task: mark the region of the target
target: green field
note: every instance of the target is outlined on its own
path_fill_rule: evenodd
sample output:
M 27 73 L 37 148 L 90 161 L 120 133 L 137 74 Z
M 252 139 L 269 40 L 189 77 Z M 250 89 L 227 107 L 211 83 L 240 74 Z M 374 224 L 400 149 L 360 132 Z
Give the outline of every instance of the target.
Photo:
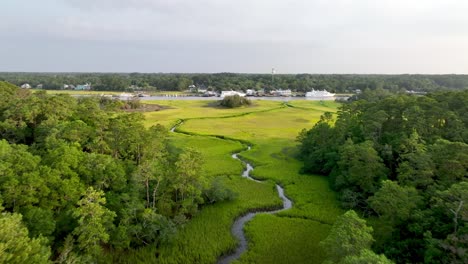
M 179 101 L 157 101 L 153 102 L 170 108 L 159 112 L 145 113 L 147 126 L 159 123 L 169 127 L 179 120 L 185 121 L 177 130 L 186 134 L 177 133 L 171 134 L 171 142 L 177 147 L 192 147 L 202 152 L 205 162 L 203 168 L 203 172 L 207 178 L 222 177 L 223 182 L 238 194 L 236 200 L 206 206 L 180 231 L 172 243 L 161 248 L 155 253 L 152 247 L 128 253 L 126 259 L 132 259 L 136 262 L 181 263 L 215 263 L 219 256 L 235 249 L 236 241 L 230 233 L 231 226 L 235 219 L 246 212 L 262 208 L 278 207 L 281 203 L 273 183 L 278 183 L 284 187 L 287 196 L 293 200 L 293 208 L 274 215 L 259 215 L 247 224 L 245 229 L 249 242 L 249 249 L 236 263 L 321 263 L 324 259 L 324 253 L 317 245 L 327 234 L 330 226 L 341 213 L 334 193 L 329 189 L 327 179 L 320 176 L 298 174 L 301 163 L 295 159 L 296 149 L 295 139 L 302 128 L 311 128 L 324 111 L 336 111 L 337 104 L 333 102 L 305 101 L 294 101 L 289 104 L 272 101 L 255 101 L 253 106 L 235 109 L 216 108 L 211 101 Z M 241 142 L 217 138 L 211 136 L 221 136 L 247 142 L 253 146 L 252 151 L 242 152 L 241 156 L 256 165 L 252 176 L 267 181 L 258 183 L 239 177 L 243 168 L 240 162 L 231 158 L 230 154 L 246 147 Z M 121 262 L 120 253 L 115 253 L 112 262 Z
M 251 112 L 266 111 L 276 108 L 285 107 L 283 103 L 275 101 L 254 101 L 252 106 L 230 109 L 217 107 L 217 101 L 207 100 L 153 100 L 144 102 L 156 104 L 169 108 L 162 111 L 149 113 L 145 113 L 147 125 L 151 125 L 157 123 L 170 127 L 178 121 L 183 119 L 204 118 L 210 119 L 216 117 L 226 117 L 246 114 Z

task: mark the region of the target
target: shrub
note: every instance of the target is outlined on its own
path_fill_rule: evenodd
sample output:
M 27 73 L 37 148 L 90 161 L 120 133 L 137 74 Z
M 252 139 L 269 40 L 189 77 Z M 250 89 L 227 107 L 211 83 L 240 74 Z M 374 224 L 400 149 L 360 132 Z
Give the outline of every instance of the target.
M 220 105 L 225 107 L 234 108 L 246 105 L 251 105 L 251 101 L 244 97 L 242 97 L 238 95 L 235 95 L 231 96 L 227 96 L 222 99 L 224 100 L 221 100 Z

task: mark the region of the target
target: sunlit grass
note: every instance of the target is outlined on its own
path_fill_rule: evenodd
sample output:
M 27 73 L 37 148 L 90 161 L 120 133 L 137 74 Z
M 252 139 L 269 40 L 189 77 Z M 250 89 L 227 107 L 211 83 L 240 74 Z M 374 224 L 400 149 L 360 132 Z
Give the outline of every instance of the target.
M 294 101 L 290 101 L 287 103 L 293 107 L 312 109 L 317 110 L 323 112 L 329 111 L 330 112 L 335 112 L 337 107 L 341 104 L 337 102 L 332 100 L 326 100 L 322 101 L 318 100 L 292 100 Z
M 232 263 L 253 263 L 257 264 L 266 263 L 270 264 L 279 263 L 321 263 L 325 257 L 325 253 L 318 243 L 327 236 L 331 226 L 322 224 L 315 221 L 293 218 L 279 217 L 272 215 L 262 214 L 257 216 L 245 226 L 245 231 L 249 241 L 250 249 L 239 260 Z
M 258 208 L 275 208 L 281 205 L 274 183 L 270 181 L 261 183 L 257 183 L 241 177 L 240 175 L 243 169 L 241 162 L 230 157 L 231 153 L 241 150 L 244 146 L 239 142 L 209 137 L 180 135 L 182 134 L 171 134 L 171 143 L 178 147 L 192 147 L 201 152 L 205 161 L 203 167 L 203 175 L 208 179 L 215 177 L 222 177 L 223 183 L 236 193 L 238 197 L 234 200 L 206 206 L 180 230 L 171 243 L 164 245 L 155 252 L 155 247 L 150 246 L 140 249 L 127 252 L 112 252 L 106 256 L 105 263 L 214 263 L 219 256 L 234 249 L 237 245 L 237 241 L 231 234 L 230 229 L 235 219 L 240 215 Z
M 218 176 L 233 175 L 240 175 L 244 167 L 241 162 L 233 159 L 230 155 L 230 153 L 237 152 L 242 150 L 246 147 L 237 141 L 228 141 L 212 137 L 194 136 L 190 136 L 182 134 L 174 133 L 171 136 L 171 141 L 175 146 L 184 148 L 191 147 L 202 153 L 204 163 L 203 161 L 202 171 L 203 175 L 210 178 Z
M 267 141 L 261 141 L 249 152 L 244 152 L 242 156 L 258 165 L 253 172 L 253 176 L 259 179 L 271 179 L 280 184 L 285 188 L 286 195 L 294 201 L 293 208 L 279 213 L 279 215 L 312 219 L 325 223 L 333 224 L 337 216 L 343 213 L 338 204 L 335 193 L 330 189 L 327 178 L 322 176 L 300 174 L 299 172 L 302 165 L 295 157 L 297 149 L 295 147 L 294 142 L 289 142 L 285 140 L 272 140 L 269 145 Z
M 338 104 L 332 101 L 290 101 L 288 107 L 281 102 L 269 101 L 255 101 L 253 106 L 234 109 L 216 108 L 211 101 L 185 101 L 151 101 L 170 108 L 159 112 L 145 113 L 147 126 L 159 123 L 169 128 L 179 120 L 186 120 L 178 129 L 192 135 L 171 134 L 171 143 L 180 147 L 191 147 L 200 151 L 204 158 L 203 173 L 208 179 L 217 176 L 223 177 L 223 182 L 240 195 L 233 201 L 206 206 L 179 232 L 172 244 L 165 245 L 156 251 L 150 247 L 126 253 L 125 262 L 120 259 L 120 254 L 115 255 L 113 262 L 138 263 L 215 263 L 218 257 L 234 249 L 237 243 L 230 233 L 230 229 L 234 220 L 245 212 L 259 208 L 278 206 L 280 202 L 273 183 L 281 184 L 285 189 L 286 195 L 294 201 L 293 208 L 273 215 L 258 215 L 247 225 L 246 232 L 249 239 L 249 249 L 240 259 L 239 263 L 321 263 L 324 259 L 324 254 L 318 246 L 319 241 L 326 236 L 331 225 L 342 212 L 339 208 L 334 192 L 329 188 L 327 178 L 320 176 L 300 174 L 301 162 L 296 159 L 297 149 L 296 137 L 301 130 L 311 128 L 325 111 L 335 112 Z M 256 165 L 252 176 L 267 181 L 261 184 L 241 178 L 240 174 L 243 168 L 240 162 L 231 158 L 230 154 L 246 147 L 239 142 L 211 137 L 205 135 L 217 135 L 249 142 L 253 145 L 252 151 L 242 152 L 241 156 Z
M 283 108 L 266 112 L 262 112 L 249 115 L 224 119 L 199 119 L 191 120 L 182 125 L 180 130 L 194 132 L 207 135 L 212 134 L 218 134 L 240 139 L 256 141 L 254 140 L 275 139 L 294 139 L 303 128 L 310 128 L 319 119 L 322 112 L 291 108 Z
M 280 184 L 285 188 L 286 195 L 294 201 L 294 208 L 278 213 L 279 218 L 285 228 L 289 228 L 291 217 L 305 219 L 299 221 L 311 221 L 310 225 L 306 230 L 325 230 L 321 227 L 317 229 L 317 225 L 331 225 L 342 212 L 338 205 L 334 192 L 329 188 L 327 178 L 320 176 L 299 174 L 301 163 L 295 157 L 297 151 L 295 139 L 302 129 L 312 127 L 319 119 L 321 114 L 326 111 L 335 112 L 337 104 L 333 102 L 322 103 L 315 101 L 299 101 L 291 107 L 226 119 L 194 119 L 183 124 L 180 129 L 184 131 L 207 135 L 217 134 L 249 141 L 255 145 L 250 152 L 242 152 L 241 156 L 256 165 L 253 176 L 263 180 L 271 179 Z M 278 255 L 274 246 L 267 246 L 272 241 L 278 240 L 279 248 L 288 249 L 289 254 L 273 258 L 281 261 L 271 263 L 286 263 L 284 261 L 300 260 L 304 254 L 297 252 L 307 251 L 305 243 L 297 243 L 297 235 L 283 236 L 280 240 L 276 236 L 277 232 L 267 232 L 269 226 L 260 225 L 264 228 L 250 233 L 253 242 L 250 249 L 242 258 L 245 263 L 268 263 L 273 260 L 267 257 Z M 315 236 L 313 231 L 309 238 L 316 244 L 327 234 Z M 323 261 L 323 254 L 314 251 L 312 259 L 316 259 L 318 263 Z M 291 244 L 295 245 L 294 249 L 289 250 Z M 254 219 L 253 226 L 257 227 L 254 222 L 259 220 Z M 256 246 L 262 243 L 266 246 Z M 298 233 L 307 232 L 302 230 Z
M 161 111 L 145 113 L 146 123 L 149 126 L 159 123 L 169 128 L 171 126 L 181 119 L 202 118 L 218 117 L 229 116 L 258 111 L 262 111 L 283 106 L 282 102 L 274 101 L 253 101 L 253 105 L 249 106 L 231 109 L 229 108 L 222 108 L 217 106 L 217 101 L 205 100 L 154 100 L 145 102 L 148 103 L 157 104 L 168 108 Z

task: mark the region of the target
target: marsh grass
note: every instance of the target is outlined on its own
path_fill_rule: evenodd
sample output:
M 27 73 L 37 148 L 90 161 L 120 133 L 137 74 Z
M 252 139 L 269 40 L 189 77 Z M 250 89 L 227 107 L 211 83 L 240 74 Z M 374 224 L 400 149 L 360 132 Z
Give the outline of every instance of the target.
M 181 120 L 185 120 L 176 130 L 182 133 L 171 134 L 171 143 L 178 147 L 192 147 L 200 151 L 204 158 L 203 172 L 206 178 L 222 177 L 223 182 L 238 194 L 238 198 L 234 200 L 206 206 L 180 230 L 172 242 L 159 248 L 149 246 L 139 250 L 127 252 L 113 252 L 107 263 L 215 263 L 218 257 L 236 249 L 237 242 L 230 232 L 231 226 L 235 219 L 249 211 L 265 208 L 276 208 L 282 204 L 273 185 L 277 183 L 284 187 L 286 195 L 293 200 L 293 208 L 273 215 L 259 214 L 247 225 L 245 230 L 249 240 L 249 250 L 242 255 L 238 263 L 321 263 L 324 259 L 324 253 L 317 245 L 327 235 L 331 225 L 341 213 L 334 192 L 330 189 L 326 178 L 321 176 L 299 174 L 301 163 L 296 158 L 297 151 L 295 139 L 302 128 L 311 128 L 324 111 L 336 112 L 337 103 L 331 102 L 321 103 L 317 101 L 292 101 L 290 106 L 275 101 L 255 101 L 254 106 L 234 109 L 221 109 L 207 105 L 207 101 L 157 101 L 153 103 L 170 107 L 166 110 L 145 114 L 148 126 L 159 123 L 170 127 Z M 232 153 L 246 148 L 247 145 L 253 145 L 251 151 L 241 152 L 241 158 L 250 162 L 255 166 L 253 176 L 266 182 L 258 183 L 239 177 L 243 167 L 240 162 L 229 157 Z
M 331 226 L 314 221 L 295 218 L 288 218 L 265 214 L 261 214 L 256 216 L 253 220 L 246 225 L 245 230 L 247 236 L 249 240 L 249 251 L 242 255 L 240 259 L 234 263 L 238 264 L 245 263 L 267 263 L 271 264 L 278 263 L 321 263 L 325 257 L 325 253 L 318 243 L 327 236 Z
M 270 181 L 257 183 L 241 177 L 241 173 L 244 168 L 241 162 L 230 157 L 230 154 L 245 149 L 244 145 L 239 142 L 204 136 L 191 136 L 180 134 L 171 134 L 171 143 L 177 147 L 191 147 L 200 151 L 205 161 L 202 170 L 205 177 L 209 180 L 221 176 L 223 184 L 227 186 L 237 194 L 237 198 L 232 201 L 223 202 L 211 205 L 207 205 L 179 231 L 170 244 L 166 244 L 156 250 L 156 246 L 148 246 L 139 250 L 121 251 L 114 251 L 107 253 L 102 262 L 107 263 L 214 263 L 219 256 L 236 248 L 237 242 L 230 232 L 231 227 L 236 218 L 248 212 L 263 209 L 279 208 L 281 204 L 274 183 Z
M 225 117 L 259 111 L 269 110 L 273 108 L 284 107 L 283 103 L 275 101 L 256 101 L 250 106 L 231 109 L 229 108 L 222 108 L 214 104 L 219 101 L 195 100 L 154 100 L 145 102 L 148 103 L 156 104 L 169 108 L 163 111 L 154 112 L 145 114 L 146 120 L 146 124 L 150 126 L 158 123 L 164 125 L 169 128 L 179 120 L 182 120 L 198 118 L 204 118 Z

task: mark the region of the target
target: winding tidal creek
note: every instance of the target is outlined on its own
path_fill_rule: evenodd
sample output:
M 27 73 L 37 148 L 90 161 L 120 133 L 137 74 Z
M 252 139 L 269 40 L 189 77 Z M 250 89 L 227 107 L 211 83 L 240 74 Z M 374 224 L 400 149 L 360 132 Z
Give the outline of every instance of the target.
M 248 243 L 243 230 L 246 223 L 252 219 L 256 215 L 260 213 L 267 213 L 272 214 L 288 209 L 292 207 L 292 201 L 284 195 L 284 189 L 280 185 L 276 184 L 277 191 L 279 196 L 283 202 L 283 207 L 280 209 L 269 211 L 260 211 L 248 213 L 235 221 L 231 229 L 232 234 L 238 239 L 239 243 L 238 247 L 236 249 L 232 254 L 224 256 L 219 259 L 217 263 L 220 264 L 227 264 L 234 260 L 238 259 L 247 249 L 247 243 Z M 250 172 L 253 170 L 253 166 L 249 163 L 242 160 L 238 158 L 238 153 L 232 155 L 233 158 L 242 161 L 246 165 L 246 169 L 243 171 L 242 176 L 256 182 L 262 182 L 255 179 L 250 176 Z M 247 150 L 250 150 L 250 146 L 249 146 Z
M 239 243 L 238 247 L 236 249 L 232 254 L 223 256 L 218 260 L 217 264 L 227 264 L 237 259 L 247 250 L 247 246 L 248 242 L 245 236 L 244 229 L 245 224 L 251 220 L 255 215 L 262 213 L 274 214 L 292 207 L 292 201 L 284 195 L 284 189 L 280 185 L 276 184 L 278 195 L 282 200 L 283 203 L 282 208 L 274 210 L 269 211 L 261 210 L 255 212 L 251 212 L 244 215 L 236 219 L 231 229 L 231 233 L 238 239 Z M 232 158 L 239 160 L 245 164 L 245 169 L 242 173 L 241 176 L 250 180 L 261 183 L 261 181 L 255 179 L 250 176 L 250 172 L 254 169 L 251 164 L 239 158 L 238 156 L 239 152 L 234 154 L 232 154 Z M 171 132 L 175 132 L 175 129 L 183 123 L 183 120 L 175 125 L 170 129 Z M 248 146 L 247 151 L 249 151 L 252 147 Z

